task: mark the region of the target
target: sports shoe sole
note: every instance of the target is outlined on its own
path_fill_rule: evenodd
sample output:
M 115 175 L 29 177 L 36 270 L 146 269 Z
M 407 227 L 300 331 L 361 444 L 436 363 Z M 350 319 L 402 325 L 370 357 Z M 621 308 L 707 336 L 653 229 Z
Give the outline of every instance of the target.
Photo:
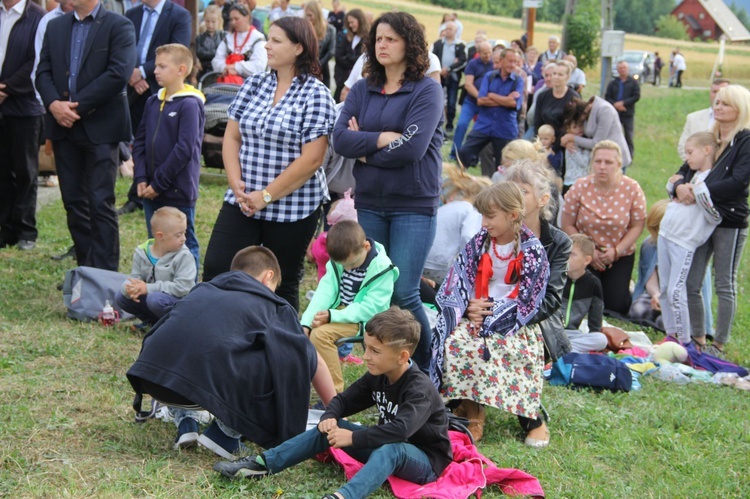
M 231 453 L 203 434 L 198 437 L 197 442 L 198 444 L 211 451 L 223 458 L 230 461 L 234 461 L 242 457 Z M 239 448 L 242 449 L 242 446 Z
M 196 432 L 189 432 L 180 436 L 178 440 L 175 442 L 174 447 L 175 450 L 192 448 L 196 446 L 200 435 Z
M 213 469 L 218 472 L 222 475 L 226 477 L 231 479 L 254 478 L 261 478 L 269 475 L 269 472 L 265 470 L 254 470 L 247 468 L 241 468 L 233 472 L 218 466 L 218 463 Z

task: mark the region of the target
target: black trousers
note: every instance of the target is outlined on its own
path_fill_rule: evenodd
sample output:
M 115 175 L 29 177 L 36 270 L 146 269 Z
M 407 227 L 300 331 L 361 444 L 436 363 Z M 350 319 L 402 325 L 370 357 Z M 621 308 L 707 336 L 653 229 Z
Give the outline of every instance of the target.
M 116 174 L 118 161 L 118 143 L 104 144 L 94 144 L 90 142 L 83 126 L 79 121 L 71 130 L 65 139 L 53 141 L 53 146 L 63 203 L 66 210 L 68 227 L 74 243 L 78 265 L 117 271 L 119 266 L 119 237 L 118 222 L 114 206 Z
M 634 156 L 634 116 L 626 116 L 620 115 L 620 121 L 622 125 L 625 139 L 628 146 L 631 157 L 632 159 Z
M 0 119 L 0 241 L 6 244 L 14 244 L 21 240 L 36 241 L 38 235 L 35 216 L 37 195 L 37 185 L 39 150 L 43 116 L 25 117 L 15 117 L 5 116 Z
M 495 159 L 495 167 L 500 164 L 502 155 L 502 149 L 511 141 L 507 139 L 493 137 L 472 131 L 465 140 L 462 147 L 458 152 L 459 158 L 463 165 L 467 167 L 472 166 L 476 164 L 480 153 L 487 144 L 492 144 L 493 152 Z M 483 162 L 482 175 L 491 177 L 496 170 L 489 171 L 489 168 L 485 168 Z
M 632 298 L 629 290 L 629 286 L 635 259 L 634 254 L 622 257 L 612 264 L 611 268 L 607 269 L 603 272 L 599 272 L 591 267 L 588 268 L 601 281 L 603 292 L 604 309 L 616 312 L 622 315 L 627 315 L 631 304 Z
M 237 252 L 246 247 L 254 245 L 261 245 L 272 251 L 279 261 L 282 280 L 275 293 L 288 301 L 295 309 L 299 310 L 299 285 L 304 272 L 304 260 L 307 247 L 314 234 L 319 222 L 320 207 L 308 217 L 295 222 L 270 222 L 244 216 L 239 207 L 225 202 L 222 206 L 213 229 L 208 245 L 204 263 L 203 282 L 208 281 L 217 275 L 230 270 L 231 262 Z

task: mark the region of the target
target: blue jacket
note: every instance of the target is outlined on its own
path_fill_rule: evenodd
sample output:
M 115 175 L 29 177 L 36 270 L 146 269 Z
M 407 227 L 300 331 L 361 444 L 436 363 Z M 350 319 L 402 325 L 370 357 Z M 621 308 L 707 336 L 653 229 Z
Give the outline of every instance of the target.
M 365 158 L 366 162 L 356 161 L 354 169 L 356 184 L 355 204 L 357 209 L 361 208 L 387 212 L 404 211 L 435 215 L 438 205 L 441 188 L 443 99 L 442 87 L 430 78 L 426 77 L 416 82 L 407 82 L 394 94 L 382 95 L 382 87 L 369 84 L 367 79 L 360 80 L 353 87 L 345 100 L 343 109 L 333 131 L 334 151 L 347 158 Z M 380 133 L 385 131 L 401 133 L 403 138 L 392 142 L 384 148 L 378 150 L 377 141 Z M 357 119 L 360 131 L 350 131 L 347 124 L 353 116 Z
M 509 96 L 512 92 L 516 91 L 520 94 L 516 101 L 515 107 L 496 106 L 490 107 L 480 105 L 477 115 L 477 120 L 472 131 L 493 137 L 512 140 L 518 137 L 518 127 L 517 114 L 523 100 L 524 86 L 524 80 L 516 74 L 512 72 L 504 81 L 498 69 L 485 74 L 477 94 L 479 98 L 487 97 L 490 92 L 502 96 Z
M 0 83 L 7 85 L 3 91 L 9 96 L 0 105 L 0 114 L 8 116 L 20 117 L 43 116 L 44 110 L 36 99 L 30 76 L 35 61 L 34 37 L 38 24 L 44 14 L 44 10 L 33 2 L 27 1 L 24 11 L 12 28 L 9 36 L 4 60 L 0 72 Z
M 200 170 L 201 149 L 205 117 L 204 106 L 205 98 L 202 93 L 189 85 L 185 85 L 184 89 L 165 100 L 166 91 L 163 87 L 156 95 L 152 95 L 147 101 L 145 111 L 133 144 L 134 180 L 136 184 L 146 181 L 159 195 L 158 200 L 175 206 L 186 207 L 193 207 L 197 199 Z

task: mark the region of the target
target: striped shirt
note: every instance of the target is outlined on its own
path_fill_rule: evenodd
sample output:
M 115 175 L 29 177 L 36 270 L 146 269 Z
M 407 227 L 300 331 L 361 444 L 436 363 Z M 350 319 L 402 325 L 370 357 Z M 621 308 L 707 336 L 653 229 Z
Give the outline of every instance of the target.
M 356 268 L 349 270 L 345 270 L 342 275 L 340 287 L 340 293 L 341 305 L 347 306 L 353 302 L 356 295 L 359 291 L 366 275 L 369 265 L 378 253 L 372 240 L 368 238 L 371 244 L 371 248 L 367 255 L 363 264 Z

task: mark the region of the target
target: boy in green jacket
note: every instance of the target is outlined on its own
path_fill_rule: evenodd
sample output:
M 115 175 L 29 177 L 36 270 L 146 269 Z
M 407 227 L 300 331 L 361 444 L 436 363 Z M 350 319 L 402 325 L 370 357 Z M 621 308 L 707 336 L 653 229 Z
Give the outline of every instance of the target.
M 301 320 L 303 328 L 324 360 L 332 376 L 337 394 L 344 391 L 344 381 L 335 343 L 338 339 L 357 335 L 365 323 L 375 315 L 389 309 L 395 281 L 400 273 L 388 257 L 383 246 L 366 236 L 361 226 L 355 221 L 340 221 L 328 231 L 326 246 L 330 259 L 326 266 L 326 273 L 320 281 L 317 289 Z

